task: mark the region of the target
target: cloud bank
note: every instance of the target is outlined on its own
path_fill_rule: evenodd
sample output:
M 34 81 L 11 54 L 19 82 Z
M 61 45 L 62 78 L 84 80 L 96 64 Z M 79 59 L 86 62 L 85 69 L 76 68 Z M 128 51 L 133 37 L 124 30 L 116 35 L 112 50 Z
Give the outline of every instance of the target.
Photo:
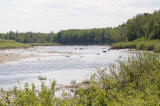
M 11 30 L 14 31 L 20 31 L 25 32 L 29 31 L 38 32 L 48 32 L 52 31 L 56 32 L 60 30 L 69 29 L 75 29 L 94 28 L 98 28 L 112 26 L 116 26 L 123 23 L 127 21 L 127 19 L 131 18 L 137 14 L 147 12 L 152 12 L 156 10 L 160 9 L 160 0 L 0 0 L 0 32 L 7 32 Z

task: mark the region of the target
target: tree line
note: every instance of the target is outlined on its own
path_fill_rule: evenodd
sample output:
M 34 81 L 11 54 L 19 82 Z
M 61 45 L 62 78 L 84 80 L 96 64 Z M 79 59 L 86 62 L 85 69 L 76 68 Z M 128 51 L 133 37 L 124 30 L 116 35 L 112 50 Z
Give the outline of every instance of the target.
M 3 34 L 5 33 L 1 33 L 0 36 L 1 39 L 7 39 L 14 40 L 18 42 L 25 43 L 44 43 L 53 42 L 54 36 L 56 34 L 52 33 L 47 34 L 45 33 L 36 33 L 30 32 L 24 33 L 14 32 L 10 31 L 10 32 Z
M 75 29 L 63 30 L 57 33 L 52 33 L 54 32 L 48 33 L 37 33 L 29 32 L 25 33 L 13 32 L 11 31 L 7 33 L 1 33 L 0 36 L 1 39 L 9 39 L 14 40 L 18 42 L 25 43 L 48 43 L 55 42 L 63 44 L 104 44 L 108 43 L 117 42 L 132 41 L 140 38 L 151 39 L 160 39 L 160 10 L 158 11 L 153 12 L 155 13 L 149 13 L 139 14 L 131 19 L 130 19 L 125 23 L 116 27 L 99 28 L 89 29 Z

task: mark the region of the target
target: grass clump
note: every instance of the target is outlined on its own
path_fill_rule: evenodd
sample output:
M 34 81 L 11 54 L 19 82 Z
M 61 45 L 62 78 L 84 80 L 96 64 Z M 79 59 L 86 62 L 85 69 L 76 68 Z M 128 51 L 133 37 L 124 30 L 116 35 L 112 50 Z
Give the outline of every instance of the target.
M 42 83 L 41 88 L 42 89 L 38 92 L 36 91 L 35 86 L 33 83 L 31 88 L 30 88 L 28 83 L 25 84 L 25 89 L 23 90 L 18 90 L 17 87 L 14 87 L 14 90 L 9 92 L 5 91 L 4 90 L 1 94 L 1 98 L 2 98 L 0 102 L 0 105 L 3 106 L 54 106 L 55 102 L 54 94 L 55 92 L 55 86 L 56 82 L 54 81 L 53 81 L 50 88 L 45 86 L 44 83 Z
M 39 75 L 38 80 L 42 81 L 48 79 L 45 77 L 40 76 Z
M 89 81 L 89 86 L 85 88 L 77 88 L 73 96 L 68 98 L 67 93 L 63 93 L 61 98 L 55 97 L 55 86 L 56 82 L 54 80 L 51 84 L 51 87 L 46 87 L 42 81 L 41 90 L 37 91 L 35 90 L 36 88 L 33 83 L 32 88 L 31 86 L 30 88 L 28 84 L 25 84 L 25 90 L 17 90 L 17 88 L 15 88 L 12 92 L 4 92 L 3 90 L 3 95 L 1 95 L 0 104 L 0 105 L 23 106 L 109 106 L 145 106 L 159 106 L 160 104 L 160 54 L 144 53 L 142 54 L 137 54 L 136 56 L 132 56 L 130 57 L 126 60 L 117 60 L 117 64 L 111 64 L 108 68 L 102 69 L 98 69 L 96 73 L 92 75 L 90 80 Z
M 31 45 L 27 44 L 19 43 L 15 41 L 11 40 L 6 40 L 0 39 L 0 49 L 4 49 L 17 48 L 24 48 L 31 47 Z
M 111 46 L 111 49 L 126 49 L 127 48 L 132 49 L 145 50 L 149 51 L 160 52 L 160 40 L 146 40 L 138 39 L 140 40 L 136 40 L 132 42 L 124 42 L 116 43 Z

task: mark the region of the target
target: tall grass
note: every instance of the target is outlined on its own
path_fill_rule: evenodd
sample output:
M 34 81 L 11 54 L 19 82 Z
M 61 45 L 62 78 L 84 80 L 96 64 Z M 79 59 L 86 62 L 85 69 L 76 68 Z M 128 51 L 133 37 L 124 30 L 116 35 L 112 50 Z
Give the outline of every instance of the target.
M 54 80 L 51 84 L 51 87 L 46 87 L 43 82 L 40 89 L 42 90 L 37 91 L 35 90 L 36 88 L 33 83 L 32 87 L 29 87 L 28 84 L 25 84 L 25 89 L 23 90 L 19 90 L 15 87 L 13 91 L 6 91 L 2 90 L 1 89 L 2 93 L 0 101 L 0 105 L 5 106 L 41 106 L 159 106 L 160 104 L 160 55 L 158 54 L 145 53 L 143 54 L 137 54 L 136 56 L 132 56 L 130 57 L 126 60 L 117 60 L 117 64 L 111 64 L 108 68 L 102 69 L 98 69 L 96 73 L 91 76 L 90 82 L 88 87 L 84 88 L 79 88 L 75 91 L 73 96 L 68 98 L 67 93 L 63 93 L 61 98 L 56 97 L 54 96 L 55 92 L 55 86 L 56 82 Z
M 134 48 L 132 49 L 144 50 L 158 52 L 160 52 L 160 40 L 135 40 L 137 41 L 129 42 L 124 42 L 116 43 L 111 46 L 111 49 L 126 49 L 127 48 L 131 49 Z
M 63 45 L 55 42 L 51 42 L 53 43 L 31 43 L 32 46 L 61 46 Z
M 0 49 L 4 49 L 15 48 L 19 48 L 23 47 L 24 48 L 32 46 L 28 44 L 19 43 L 15 41 L 11 40 L 6 40 L 0 39 Z

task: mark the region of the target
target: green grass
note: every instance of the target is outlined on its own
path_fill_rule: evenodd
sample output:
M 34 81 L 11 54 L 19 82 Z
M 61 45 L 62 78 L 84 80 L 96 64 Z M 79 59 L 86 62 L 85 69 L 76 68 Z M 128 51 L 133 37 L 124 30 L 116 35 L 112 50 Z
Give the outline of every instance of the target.
M 108 68 L 102 69 L 98 69 L 96 73 L 92 75 L 90 81 L 89 79 L 89 84 L 90 86 L 86 88 L 80 88 L 76 89 L 75 93 L 72 97 L 68 96 L 68 94 L 64 92 L 63 91 L 62 96 L 61 98 L 57 97 L 55 97 L 55 88 L 56 82 L 54 81 L 52 82 L 50 87 L 46 87 L 42 81 L 41 89 L 37 92 L 34 84 L 30 87 L 26 82 L 24 90 L 18 90 L 16 86 L 13 91 L 6 91 L 2 89 L 1 92 L 0 106 L 159 106 L 160 104 L 160 54 L 145 53 L 141 54 L 137 54 L 136 56 L 132 56 L 125 60 L 124 59 L 120 60 L 119 61 L 118 59 L 116 64 L 111 64 Z
M 4 49 L 17 48 L 24 48 L 31 47 L 31 45 L 27 44 L 19 43 L 15 41 L 11 40 L 6 40 L 0 39 L 0 49 Z
M 132 49 L 145 50 L 149 51 L 160 52 L 160 40 L 146 40 L 138 39 L 140 40 L 136 40 L 132 42 L 124 42 L 116 43 L 112 45 L 111 44 L 111 49 L 126 49 L 127 48 Z
M 53 43 L 31 43 L 32 46 L 61 46 L 63 45 L 55 42 L 51 42 Z

